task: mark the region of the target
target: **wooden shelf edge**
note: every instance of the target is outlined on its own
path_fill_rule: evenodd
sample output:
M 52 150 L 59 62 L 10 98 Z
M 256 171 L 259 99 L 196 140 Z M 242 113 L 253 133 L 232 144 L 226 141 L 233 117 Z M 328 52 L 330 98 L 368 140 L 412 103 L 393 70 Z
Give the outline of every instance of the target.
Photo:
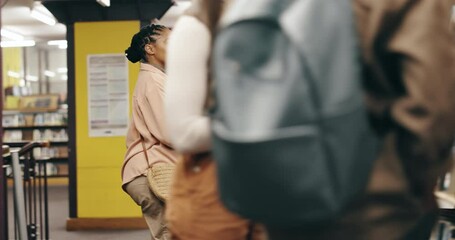
M 69 179 L 67 178 L 69 177 L 60 177 L 58 178 L 48 178 L 48 186 L 68 186 Z M 13 187 L 13 179 L 9 178 L 7 178 L 7 183 L 8 187 Z
M 71 218 L 67 219 L 66 226 L 66 230 L 69 231 L 94 230 L 139 230 L 148 229 L 147 225 L 145 221 L 142 217 L 138 217 L 134 218 Z
M 32 140 L 28 141 L 3 141 L 4 146 L 5 145 L 12 144 L 26 144 L 30 142 L 36 141 L 40 142 L 41 141 L 47 141 L 49 140 Z M 61 144 L 68 143 L 68 141 L 49 141 L 49 143 L 52 144 Z
M 35 111 L 31 110 L 10 109 L 8 109 L 4 108 L 2 112 L 3 115 L 8 115 L 27 114 L 31 114 L 50 113 L 60 113 L 64 114 L 68 112 L 68 110 L 67 108 L 49 109 L 45 109 L 43 112 L 43 109 Z
M 47 141 L 45 140 L 31 140 L 29 141 L 4 141 L 3 144 L 8 146 L 11 148 L 20 148 L 27 144 L 28 143 L 34 141 Z M 69 142 L 67 141 L 49 141 L 51 147 L 57 147 L 68 146 Z
M 39 129 L 44 129 L 48 128 L 50 129 L 55 128 L 59 129 L 62 128 L 66 128 L 69 126 L 67 125 L 36 125 L 34 126 L 13 126 L 3 127 L 4 130 L 16 130 Z

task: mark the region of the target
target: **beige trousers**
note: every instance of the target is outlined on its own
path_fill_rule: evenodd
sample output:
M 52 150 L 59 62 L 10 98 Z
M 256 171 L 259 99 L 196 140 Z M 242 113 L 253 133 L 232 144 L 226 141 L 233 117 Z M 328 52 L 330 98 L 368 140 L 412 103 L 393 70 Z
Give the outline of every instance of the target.
M 171 239 L 169 231 L 167 230 L 166 223 L 164 217 L 165 206 L 163 202 L 158 199 L 150 190 L 148 184 L 147 178 L 144 175 L 135 179 L 124 187 L 125 191 L 130 195 L 137 205 L 141 206 L 142 212 L 150 231 L 152 240 L 169 240 Z

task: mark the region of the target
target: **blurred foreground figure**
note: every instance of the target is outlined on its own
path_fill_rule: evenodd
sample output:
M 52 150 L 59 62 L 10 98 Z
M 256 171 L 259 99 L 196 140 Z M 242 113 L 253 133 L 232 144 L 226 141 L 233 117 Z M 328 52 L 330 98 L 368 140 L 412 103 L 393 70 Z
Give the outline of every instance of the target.
M 355 147 L 351 138 L 329 138 L 342 135 L 343 129 L 335 124 L 342 123 L 353 131 L 352 138 L 361 136 L 341 115 L 336 115 L 340 120 L 331 122 L 326 113 L 338 113 L 344 109 L 343 99 L 349 108 L 359 102 L 344 91 L 356 85 L 348 77 L 347 73 L 356 71 L 340 61 L 344 55 L 347 63 L 351 64 L 353 53 L 337 47 L 344 43 L 349 50 L 349 29 L 339 21 L 347 12 L 339 12 L 332 6 L 345 7 L 344 2 L 325 0 L 291 1 L 265 1 L 257 2 L 238 0 L 229 11 L 215 42 L 213 71 L 215 75 L 215 104 L 212 127 L 221 198 L 229 209 L 246 217 L 266 223 L 270 238 L 275 240 L 304 239 L 428 239 L 437 217 L 437 206 L 433 192 L 438 178 L 450 169 L 451 150 L 455 133 L 455 48 L 450 26 L 451 4 L 446 0 L 352 0 L 356 30 L 351 33 L 359 42 L 361 77 L 369 123 L 382 144 L 370 167 L 361 165 L 366 163 L 354 157 L 351 166 L 332 160 L 349 159 Z M 289 160 L 297 156 L 301 153 L 300 161 L 307 162 L 308 169 L 321 170 L 319 174 L 304 169 L 301 162 Z M 359 196 L 349 192 L 348 182 L 355 189 L 364 189 Z M 309 151 L 290 149 L 296 142 Z M 319 195 L 301 195 L 301 188 Z M 339 211 L 338 201 L 350 202 Z M 328 31 L 332 25 L 347 28 L 344 32 L 335 27 Z M 301 204 L 290 196 L 302 196 Z M 324 211 L 307 206 L 320 206 L 328 210 Z M 329 218 L 331 206 L 336 217 Z M 309 84 L 304 86 L 298 81 L 298 77 Z M 317 39 L 318 33 L 327 37 Z M 306 11 L 317 8 L 320 12 Z M 326 49 L 337 50 L 330 54 Z M 337 145 L 349 147 L 337 149 Z M 274 201 L 281 203 L 272 207 Z M 323 175 L 332 171 L 333 175 Z
M 259 240 L 264 239 L 263 232 L 258 231 L 258 226 L 228 211 L 220 202 L 216 178 L 215 163 L 211 154 L 209 117 L 206 113 L 210 96 L 207 90 L 212 80 L 209 76 L 209 64 L 212 37 L 223 9 L 227 3 L 217 0 L 197 0 L 192 2 L 192 6 L 177 22 L 170 38 L 167 62 L 167 71 L 169 75 L 169 81 L 166 87 L 166 119 L 172 143 L 176 150 L 185 155 L 177 164 L 176 174 L 169 201 L 167 203 L 167 211 L 166 215 L 173 240 Z

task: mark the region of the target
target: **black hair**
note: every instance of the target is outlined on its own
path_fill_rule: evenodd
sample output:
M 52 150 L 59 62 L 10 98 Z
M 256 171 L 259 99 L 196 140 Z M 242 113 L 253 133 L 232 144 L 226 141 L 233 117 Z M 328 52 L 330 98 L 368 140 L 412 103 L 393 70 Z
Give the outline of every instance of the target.
M 166 29 L 165 26 L 154 24 L 152 24 L 141 28 L 141 30 L 132 37 L 131 43 L 129 48 L 125 50 L 125 54 L 128 60 L 135 63 L 141 60 L 143 61 L 147 61 L 144 47 L 147 44 L 156 42 L 155 36 L 160 36 L 162 30 Z

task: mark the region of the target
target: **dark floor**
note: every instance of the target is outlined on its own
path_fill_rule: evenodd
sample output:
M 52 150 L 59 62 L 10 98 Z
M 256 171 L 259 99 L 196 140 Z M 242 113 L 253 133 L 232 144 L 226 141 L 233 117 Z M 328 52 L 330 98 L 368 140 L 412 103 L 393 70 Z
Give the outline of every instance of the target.
M 122 240 L 126 239 L 131 240 L 138 240 L 151 239 L 148 230 L 115 231 L 85 231 L 69 232 L 65 230 L 66 226 L 66 221 L 68 217 L 68 187 L 64 185 L 62 186 L 49 186 L 49 214 L 50 236 L 50 240 L 107 240 Z M 9 198 L 8 204 L 9 214 L 9 226 L 10 230 L 9 239 L 14 239 L 14 232 L 13 218 L 12 189 L 10 188 L 8 192 Z
M 132 240 L 138 240 L 151 239 L 148 230 L 115 231 L 85 231 L 69 232 L 65 230 L 66 226 L 66 221 L 68 217 L 68 189 L 67 185 L 61 185 L 57 186 L 49 186 L 49 214 L 50 236 L 50 240 L 125 240 L 123 239 Z M 12 190 L 10 187 L 8 193 L 9 198 L 8 202 L 9 216 L 9 226 L 10 230 L 9 232 L 10 240 L 14 240 L 14 232 L 13 218 Z M 431 238 L 431 240 L 440 240 L 434 234 Z M 445 239 L 454 239 L 452 238 L 442 238 Z

